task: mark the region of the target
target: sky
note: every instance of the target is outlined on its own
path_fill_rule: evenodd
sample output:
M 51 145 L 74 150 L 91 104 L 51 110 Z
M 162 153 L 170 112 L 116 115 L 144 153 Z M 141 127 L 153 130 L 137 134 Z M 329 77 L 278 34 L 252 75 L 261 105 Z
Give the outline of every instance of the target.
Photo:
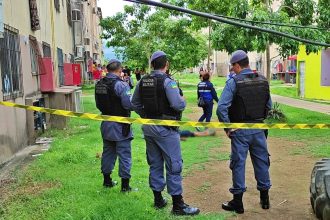
M 102 11 L 102 15 L 104 18 L 106 17 L 115 15 L 117 12 L 121 12 L 124 10 L 124 6 L 127 5 L 131 5 L 132 3 L 121 0 L 98 0 L 97 5 L 98 3 L 98 7 L 101 7 Z M 104 44 L 103 48 L 105 57 L 108 59 L 117 58 L 113 50 L 113 48 L 107 48 Z
M 115 14 L 124 10 L 124 5 L 132 5 L 132 3 L 124 1 L 125 0 L 98 0 L 98 7 L 101 7 L 102 9 L 102 13 L 103 17 L 111 16 Z

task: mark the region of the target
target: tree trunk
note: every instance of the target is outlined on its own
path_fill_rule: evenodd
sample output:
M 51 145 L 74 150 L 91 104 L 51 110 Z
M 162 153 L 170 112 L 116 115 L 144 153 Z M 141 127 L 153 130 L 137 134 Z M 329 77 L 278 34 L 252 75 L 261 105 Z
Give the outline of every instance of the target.
M 209 39 L 208 37 L 209 42 L 207 43 L 209 43 L 208 48 L 208 58 L 207 69 L 210 74 L 211 67 L 210 69 L 210 64 L 211 48 L 211 20 L 209 20 Z
M 266 47 L 266 77 L 269 82 L 271 79 L 271 67 L 270 52 L 270 46 L 269 41 Z M 264 2 L 267 8 L 267 10 L 269 10 L 270 4 L 269 0 L 265 0 Z
M 270 46 L 271 45 L 267 44 L 266 51 L 266 77 L 269 82 L 271 79 L 271 67 L 270 52 Z

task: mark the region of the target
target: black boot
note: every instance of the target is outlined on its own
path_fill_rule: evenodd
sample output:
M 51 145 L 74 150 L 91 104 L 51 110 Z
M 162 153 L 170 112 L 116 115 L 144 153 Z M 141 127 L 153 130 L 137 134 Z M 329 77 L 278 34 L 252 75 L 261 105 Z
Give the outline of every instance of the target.
M 164 208 L 167 204 L 167 200 L 164 198 L 163 197 L 161 193 L 162 192 L 154 191 L 153 190 L 154 198 L 154 206 L 156 209 L 160 209 Z
M 222 204 L 222 208 L 227 211 L 233 211 L 239 214 L 240 214 L 244 213 L 244 209 L 242 200 L 243 194 L 244 193 L 239 193 L 241 194 L 234 194 L 233 199 L 232 201 L 226 202 Z
M 173 197 L 172 195 L 173 205 L 172 214 L 177 215 L 195 215 L 199 214 L 200 210 L 199 209 L 194 207 L 190 207 L 189 205 L 185 204 L 183 200 L 182 195 L 174 195 Z
M 131 179 L 126 179 L 122 178 L 121 187 L 121 192 L 130 192 L 132 190 L 129 184 L 129 180 Z
M 260 192 L 260 204 L 263 210 L 264 209 L 269 209 L 270 207 L 269 197 L 268 190 L 263 190 L 261 191 Z
M 113 187 L 117 185 L 117 182 L 112 180 L 111 176 L 109 175 L 111 174 L 103 174 L 104 178 L 103 186 L 109 188 Z

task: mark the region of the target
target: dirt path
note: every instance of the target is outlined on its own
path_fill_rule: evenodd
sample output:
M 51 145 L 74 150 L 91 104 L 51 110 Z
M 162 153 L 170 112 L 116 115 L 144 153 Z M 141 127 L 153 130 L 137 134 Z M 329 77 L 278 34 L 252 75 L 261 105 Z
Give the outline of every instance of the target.
M 309 190 L 310 174 L 316 159 L 305 155 L 293 155 L 292 150 L 305 146 L 302 142 L 292 142 L 276 138 L 270 138 L 268 141 L 269 150 L 271 155 L 271 170 L 272 188 L 270 192 L 271 205 L 271 209 L 267 211 L 262 210 L 259 206 L 259 193 L 256 189 L 256 183 L 253 170 L 252 163 L 249 156 L 246 165 L 246 181 L 247 191 L 244 195 L 245 214 L 232 217 L 230 219 L 275 219 L 296 220 L 314 219 L 309 201 Z M 219 161 L 215 162 L 205 163 L 205 171 L 194 171 L 184 178 L 185 197 L 187 201 L 201 208 L 202 212 L 206 213 L 211 212 L 224 212 L 221 208 L 221 203 L 231 199 L 232 197 L 228 190 L 231 185 L 231 174 L 228 161 Z M 224 146 L 221 146 L 213 153 L 230 152 L 230 142 L 220 129 L 218 136 L 223 139 Z

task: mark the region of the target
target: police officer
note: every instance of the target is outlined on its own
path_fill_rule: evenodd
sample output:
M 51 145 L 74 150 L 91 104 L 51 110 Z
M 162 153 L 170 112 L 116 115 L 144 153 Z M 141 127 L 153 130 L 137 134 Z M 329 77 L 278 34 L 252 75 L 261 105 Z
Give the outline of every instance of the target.
M 172 196 L 173 204 L 172 213 L 176 215 L 195 215 L 199 213 L 199 209 L 191 207 L 184 203 L 182 195 L 182 167 L 183 163 L 181 154 L 180 139 L 177 127 L 159 126 L 149 125 L 145 125 L 141 128 L 143 129 L 146 145 L 147 160 L 150 167 L 149 179 L 149 183 L 154 195 L 154 204 L 155 208 L 159 209 L 163 208 L 167 205 L 167 201 L 162 197 L 162 192 L 167 184 L 167 192 Z M 186 103 L 179 90 L 177 83 L 166 74 L 169 64 L 166 54 L 161 51 L 156 51 L 151 58 L 151 64 L 154 70 L 150 74 L 143 77 L 137 86 L 133 95 L 132 102 L 137 113 L 143 118 L 180 120 L 182 111 L 185 109 Z M 164 162 L 166 169 L 166 181 L 164 177 Z
M 132 132 L 130 124 L 126 124 L 114 122 L 103 121 L 101 125 L 101 132 L 103 140 L 103 151 L 101 165 L 101 170 L 104 177 L 104 181 L 103 185 L 106 187 L 114 187 L 117 183 L 111 179 L 111 174 L 114 168 L 117 157 L 119 157 L 119 175 L 121 178 L 121 191 L 124 192 L 132 191 L 129 182 L 131 176 L 130 172 L 132 164 L 131 153 L 131 142 L 133 138 Z M 108 72 L 105 78 L 101 79 L 95 86 L 95 96 L 97 108 L 105 115 L 129 117 L 132 109 L 132 105 L 130 101 L 131 95 L 129 86 L 121 79 L 122 67 L 120 60 L 112 59 L 107 66 L 107 70 Z
M 220 122 L 231 123 L 262 123 L 271 107 L 271 101 L 268 81 L 264 77 L 254 73 L 249 67 L 249 60 L 247 55 L 243 50 L 238 50 L 232 54 L 231 60 L 232 68 L 237 75 L 227 81 L 218 104 L 217 114 Z M 264 130 L 252 129 L 225 129 L 227 135 L 231 140 L 231 158 L 230 167 L 232 171 L 232 176 L 233 186 L 229 189 L 233 196 L 233 200 L 222 204 L 223 209 L 229 211 L 234 211 L 237 213 L 244 213 L 244 209 L 242 200 L 243 194 L 246 190 L 245 181 L 245 161 L 249 150 L 254 169 L 255 177 L 257 181 L 257 188 L 260 192 L 260 204 L 263 209 L 270 209 L 268 191 L 271 186 L 269 171 L 270 162 Z
M 202 82 L 200 82 L 197 86 L 197 94 L 198 100 L 201 96 L 203 98 L 205 106 L 202 106 L 203 110 L 203 115 L 199 118 L 198 122 L 204 122 L 202 121 L 206 120 L 206 122 L 210 122 L 211 118 L 212 118 L 213 106 L 213 100 L 215 100 L 218 104 L 218 97 L 213 85 L 210 81 L 210 74 L 208 73 L 204 73 L 206 74 L 202 75 Z

